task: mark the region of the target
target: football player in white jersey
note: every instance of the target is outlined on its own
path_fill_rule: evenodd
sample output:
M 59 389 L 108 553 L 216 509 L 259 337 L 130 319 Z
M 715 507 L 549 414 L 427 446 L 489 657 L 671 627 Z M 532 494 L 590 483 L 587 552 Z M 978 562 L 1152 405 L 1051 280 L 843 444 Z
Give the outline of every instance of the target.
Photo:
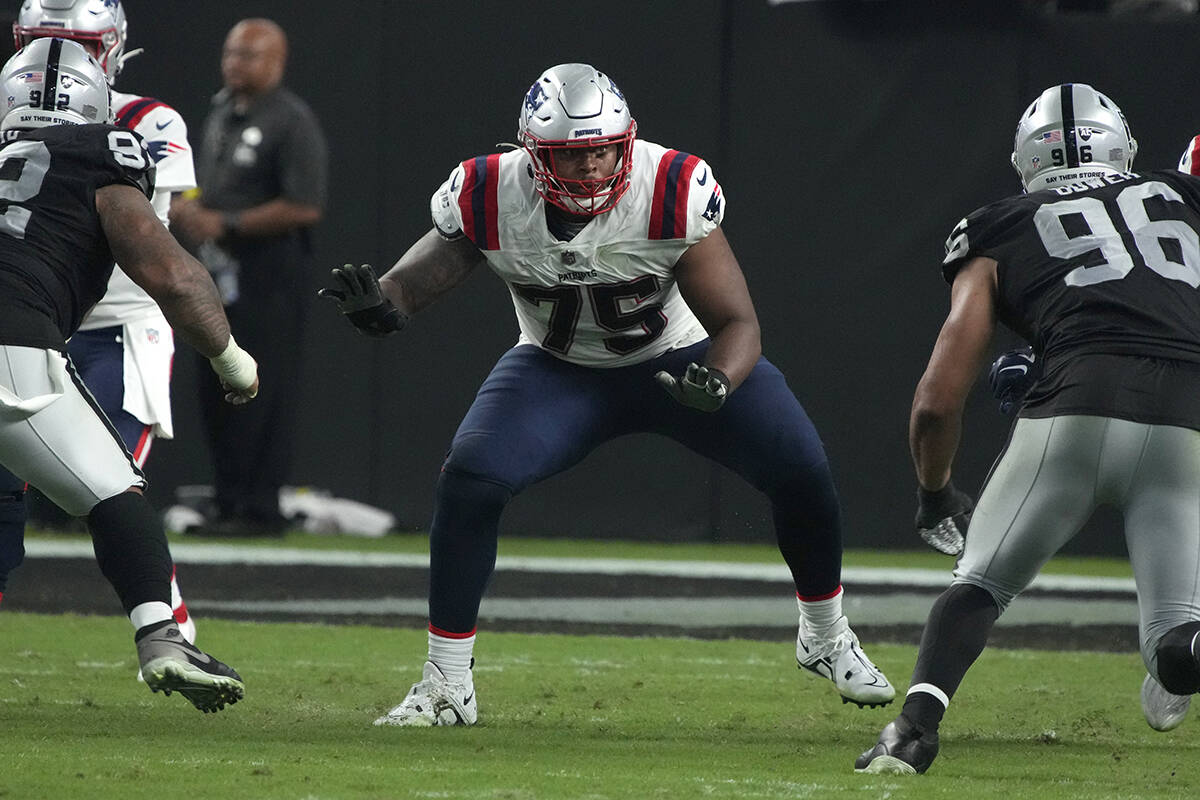
M 520 149 L 467 160 L 456 167 L 432 199 L 433 229 L 411 247 L 380 281 L 368 265 L 334 269 L 335 288 L 322 290 L 361 331 L 385 336 L 484 263 L 506 282 L 521 330 L 517 344 L 496 363 L 455 435 L 440 476 L 430 537 L 431 569 L 428 656 L 421 679 L 399 705 L 375 721 L 377 725 L 473 724 L 478 714 L 472 671 L 477 612 L 495 560 L 500 515 L 509 499 L 519 491 L 576 463 L 599 444 L 628 433 L 654 431 L 738 472 L 772 501 L 779 547 L 793 575 L 800 611 L 798 665 L 832 681 L 845 702 L 875 706 L 891 702 L 895 690 L 863 652 L 842 611 L 840 509 L 830 469 L 817 433 L 779 371 L 761 356 L 759 324 L 742 273 L 720 226 L 725 209 L 723 192 L 708 164 L 696 156 L 640 140 L 624 97 L 609 77 L 586 64 L 562 64 L 543 73 L 524 97 L 519 120 Z
M 89 313 L 67 346 L 77 371 L 122 438 L 139 467 L 144 466 L 154 438 L 173 438 L 169 385 L 174 349 L 173 333 L 158 305 L 118 267 L 113 272 L 105 296 Z M 111 86 L 126 59 L 127 22 L 120 0 L 24 0 L 13 30 L 17 49 L 38 38 L 52 36 L 79 42 L 101 64 Z M 156 167 L 155 192 L 150 202 L 165 226 L 172 197 L 197 186 L 185 121 L 171 106 L 153 98 L 113 91 L 111 103 L 116 125 L 136 131 L 144 139 Z M 194 642 L 196 631 L 173 572 L 172 583 L 173 612 L 185 637 Z M 15 565 L 12 531 L 0 531 L 0 582 L 0 592 L 8 573 Z M 0 524 L 18 525 L 23 532 L 24 510 L 15 512 L 11 493 L 6 495 L 0 480 Z

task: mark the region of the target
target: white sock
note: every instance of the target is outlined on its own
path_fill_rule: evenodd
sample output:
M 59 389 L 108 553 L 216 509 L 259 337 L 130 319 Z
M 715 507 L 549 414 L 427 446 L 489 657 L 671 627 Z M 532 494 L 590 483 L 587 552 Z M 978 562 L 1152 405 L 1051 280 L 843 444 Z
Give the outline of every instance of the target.
M 843 591 L 840 585 L 835 594 L 827 599 L 807 601 L 797 598 L 800 614 L 800 618 L 806 629 L 814 633 L 821 633 L 827 630 L 843 616 L 842 607 L 842 601 Z
M 170 606 L 166 603 L 155 601 L 138 604 L 129 614 L 129 618 L 136 631 L 148 625 L 167 620 L 173 620 L 173 615 Z
M 470 679 L 470 669 L 473 656 L 473 648 L 476 638 L 474 634 L 464 638 L 453 638 L 441 636 L 430 631 L 428 635 L 428 660 L 435 664 L 450 682 L 467 683 Z

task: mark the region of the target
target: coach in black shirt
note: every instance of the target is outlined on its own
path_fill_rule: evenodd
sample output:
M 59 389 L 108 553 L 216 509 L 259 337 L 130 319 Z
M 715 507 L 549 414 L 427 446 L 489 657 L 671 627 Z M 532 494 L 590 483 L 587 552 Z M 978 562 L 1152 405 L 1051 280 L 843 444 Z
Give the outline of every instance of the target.
M 327 147 L 321 128 L 307 103 L 281 85 L 287 54 L 287 37 L 277 24 L 264 18 L 238 21 L 226 37 L 221 60 L 224 87 L 214 98 L 196 158 L 199 197 L 178 200 L 172 207 L 172 229 L 193 245 L 214 276 L 240 338 L 272 375 L 263 379 L 264 386 L 277 386 L 248 408 L 230 408 L 216 390 L 202 393 L 201 405 L 214 462 L 217 517 L 192 533 L 215 535 L 268 535 L 281 533 L 284 521 L 278 509 L 278 490 L 288 477 L 297 400 L 294 388 L 299 384 L 300 348 L 312 255 L 311 228 L 322 218 L 327 186 Z

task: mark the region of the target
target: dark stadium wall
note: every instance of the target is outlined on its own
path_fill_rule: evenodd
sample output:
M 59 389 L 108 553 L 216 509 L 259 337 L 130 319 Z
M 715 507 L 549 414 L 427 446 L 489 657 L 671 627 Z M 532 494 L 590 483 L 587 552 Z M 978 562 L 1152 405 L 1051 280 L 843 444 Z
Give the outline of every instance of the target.
M 429 225 L 427 199 L 457 162 L 514 139 L 519 99 L 543 67 L 565 61 L 589 61 L 611 74 L 627 93 L 643 137 L 707 157 L 730 199 L 725 226 L 758 303 L 766 355 L 782 368 L 822 434 L 841 489 L 848 547 L 912 547 L 913 480 L 906 439 L 908 404 L 949 301 L 938 270 L 944 237 L 969 210 L 1020 188 L 1007 162 L 1017 115 L 1044 86 L 1066 81 L 1090 82 L 1121 103 L 1140 142 L 1139 168 L 1172 167 L 1189 137 L 1200 130 L 1200 110 L 1190 101 L 1199 29 L 1194 18 L 1159 21 L 1089 15 L 1031 16 L 993 2 L 954 3 L 950 15 L 928 3 L 835 1 L 770 5 L 764 0 L 700 0 L 685 5 L 619 0 L 575 11 L 549 0 L 520 3 L 358 1 L 335 6 L 273 2 L 126 0 L 132 45 L 147 49 L 127 66 L 119 87 L 162 97 L 180 109 L 196 137 L 219 79 L 219 52 L 225 32 L 238 19 L 259 14 L 279 20 L 292 40 L 287 83 L 313 105 L 330 139 L 333 168 L 329 211 L 318 235 L 318 274 L 280 277 L 319 286 L 327 269 L 348 260 L 388 267 Z M 482 272 L 416 319 L 404 333 L 379 343 L 357 335 L 328 308 L 315 308 L 304 341 L 295 343 L 308 377 L 301 386 L 263 388 L 303 394 L 304 408 L 293 481 L 388 508 L 411 530 L 427 526 L 437 470 L 455 426 L 493 362 L 517 338 L 508 295 L 496 277 Z M 516 498 L 504 518 L 505 533 L 557 536 L 770 541 L 768 507 L 736 477 L 663 439 L 633 437 L 605 445 L 579 465 Z M 191 396 L 199 379 L 189 358 L 178 358 L 175 384 L 176 440 L 157 444 L 149 468 L 154 502 L 166 507 L 178 485 L 208 483 L 212 472 Z M 956 482 L 976 493 L 1008 430 L 981 381 L 970 401 Z M 1071 546 L 1072 553 L 1123 551 L 1117 521 L 1102 515 Z M 1016 343 L 1002 333 L 996 352 Z

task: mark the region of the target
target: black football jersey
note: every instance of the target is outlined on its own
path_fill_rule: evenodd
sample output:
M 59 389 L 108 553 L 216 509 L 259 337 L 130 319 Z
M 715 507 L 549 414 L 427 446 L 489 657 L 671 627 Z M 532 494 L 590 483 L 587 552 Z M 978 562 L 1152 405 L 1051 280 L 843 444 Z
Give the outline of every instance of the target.
M 104 295 L 114 261 L 95 206 L 95 194 L 98 188 L 118 183 L 135 186 L 150 196 L 153 190 L 154 167 L 140 136 L 130 130 L 98 124 L 78 126 L 54 126 L 27 132 L 0 147 L 0 343 L 62 350 L 88 310 Z
M 1055 413 L 1094 413 L 1146 422 L 1200 425 L 1200 179 L 1172 170 L 1091 179 L 1029 194 L 1010 197 L 977 210 L 961 221 L 947 241 L 942 273 L 948 282 L 971 257 L 984 256 L 997 260 L 998 318 L 1033 344 L 1045 372 L 1028 397 L 1023 416 L 1045 416 Z M 1146 363 L 1162 361 L 1170 375 L 1152 389 L 1144 382 Z M 1164 394 L 1182 394 L 1191 398 L 1182 410 L 1164 405 Z M 1143 374 L 1141 385 L 1134 385 L 1133 375 Z

